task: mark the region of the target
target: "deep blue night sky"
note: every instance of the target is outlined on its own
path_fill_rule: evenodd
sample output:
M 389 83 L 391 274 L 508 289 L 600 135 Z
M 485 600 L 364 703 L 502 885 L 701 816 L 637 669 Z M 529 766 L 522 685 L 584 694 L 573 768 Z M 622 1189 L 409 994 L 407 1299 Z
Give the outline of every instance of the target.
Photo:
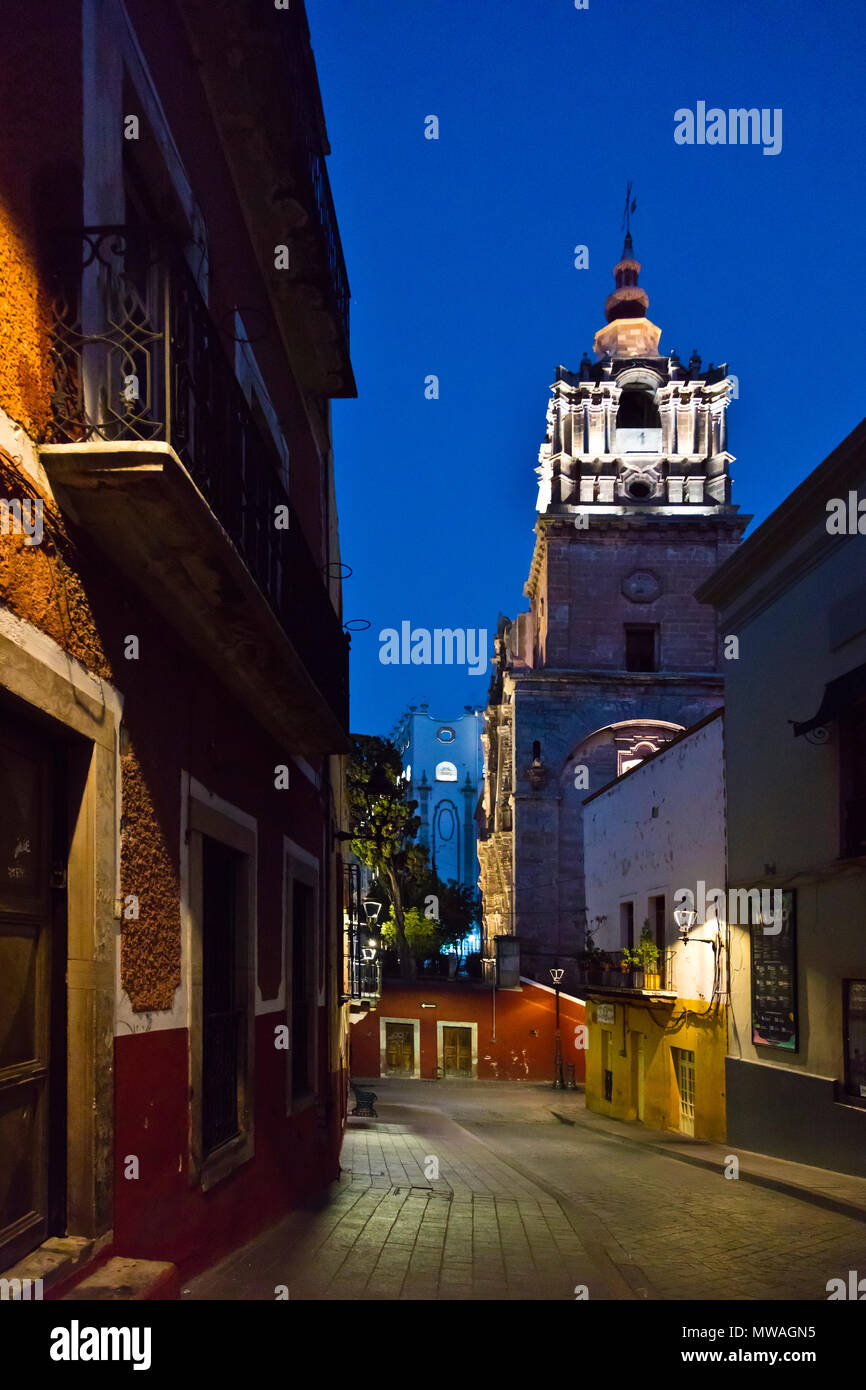
M 519 612 L 532 551 L 537 460 L 550 384 L 558 363 L 574 370 L 604 321 L 603 307 L 622 245 L 621 221 L 626 179 L 634 180 L 638 208 L 631 226 L 652 321 L 662 327 L 660 350 L 727 364 L 739 380 L 739 398 L 729 410 L 734 502 L 761 521 L 863 417 L 864 181 L 863 54 L 866 10 L 854 4 L 775 0 L 707 6 L 684 0 L 592 0 L 584 12 L 568 0 L 307 0 L 331 146 L 329 168 L 352 292 L 352 355 L 360 398 L 333 405 L 342 557 L 355 571 L 344 585 L 345 617 L 367 617 L 373 626 L 352 640 L 352 729 L 386 734 L 406 704 L 426 700 L 442 718 L 485 700 L 488 680 L 453 668 L 380 665 L 378 632 L 399 625 L 496 629 L 497 614 Z M 674 111 L 709 106 L 783 109 L 782 151 L 773 157 L 757 146 L 679 146 L 674 141 Z M 424 400 L 424 379 L 431 372 L 440 378 L 440 400 Z M 589 246 L 589 270 L 572 266 L 577 243 Z M 440 140 L 424 139 L 424 118 L 439 116 Z

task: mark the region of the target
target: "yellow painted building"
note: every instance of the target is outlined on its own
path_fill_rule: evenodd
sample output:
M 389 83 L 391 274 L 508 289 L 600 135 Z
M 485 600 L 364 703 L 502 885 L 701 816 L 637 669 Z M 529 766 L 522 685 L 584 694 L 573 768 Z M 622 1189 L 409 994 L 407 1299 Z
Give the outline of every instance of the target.
M 726 881 L 723 722 L 721 709 L 685 731 L 584 801 L 584 821 L 588 940 L 584 957 L 583 994 L 587 1001 L 586 1101 L 589 1109 L 655 1129 L 679 1131 L 707 1141 L 726 1140 L 725 1075 L 727 1033 L 729 927 L 716 919 L 711 890 L 724 890 Z M 622 973 L 620 953 L 638 948 L 642 937 L 657 960 L 647 963 L 654 973 Z M 696 920 L 684 931 L 673 914 L 688 892 Z
M 620 990 L 615 998 L 612 991 L 591 995 L 587 1002 L 588 1045 L 586 1063 L 586 1102 L 589 1109 L 623 1120 L 639 1121 L 653 1129 L 679 1131 L 707 1141 L 723 1142 L 725 1138 L 725 1097 L 726 1011 L 724 1005 L 708 1009 L 707 1003 L 646 992 L 643 997 L 627 996 Z

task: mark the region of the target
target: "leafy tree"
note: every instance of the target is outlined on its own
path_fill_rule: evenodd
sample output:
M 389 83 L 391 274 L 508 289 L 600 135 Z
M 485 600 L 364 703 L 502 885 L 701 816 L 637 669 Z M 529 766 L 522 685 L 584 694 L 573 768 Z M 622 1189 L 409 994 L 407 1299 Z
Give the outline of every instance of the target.
M 407 883 L 425 873 L 426 849 L 411 843 L 421 824 L 414 812 L 418 803 L 408 799 L 399 752 L 392 741 L 373 736 L 359 735 L 354 737 L 347 777 L 347 788 L 352 836 L 351 847 L 357 858 L 373 870 L 380 881 L 387 886 L 401 976 L 410 978 L 414 971 L 414 958 L 406 940 L 405 901 Z
M 418 907 L 405 907 L 404 912 L 404 933 L 407 946 L 415 958 L 424 958 L 433 954 L 438 950 L 439 942 L 438 925 L 434 919 L 428 918 Z M 394 947 L 397 937 L 393 906 L 382 927 L 383 943 L 390 947 Z
M 472 889 L 451 879 L 446 883 L 440 883 L 432 890 L 439 902 L 439 934 L 443 946 L 456 948 L 463 939 L 469 935 L 477 923 L 478 915 L 478 898 Z

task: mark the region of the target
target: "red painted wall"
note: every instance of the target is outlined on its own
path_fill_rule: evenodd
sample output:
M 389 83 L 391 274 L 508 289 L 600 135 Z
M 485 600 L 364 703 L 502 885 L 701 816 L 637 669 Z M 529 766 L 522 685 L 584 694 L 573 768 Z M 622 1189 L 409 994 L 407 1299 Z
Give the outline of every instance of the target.
M 350 1028 L 352 1078 L 378 1078 L 380 1074 L 380 1019 L 390 1017 L 420 1019 L 420 1077 L 431 1079 L 437 1066 L 437 1020 L 478 1023 L 478 1079 L 552 1081 L 555 1046 L 555 993 L 528 981 L 518 990 L 496 990 L 496 1041 L 492 1041 L 492 992 L 490 986 L 434 980 L 427 982 L 386 981 L 378 1007 Z M 585 1050 L 576 1048 L 577 1028 L 586 1023 L 583 1001 L 560 994 L 560 1027 L 563 1063 L 575 1065 L 575 1080 L 583 1083 L 585 1076 Z M 435 1008 L 421 1008 L 421 1002 L 436 1004 Z
M 329 1076 L 330 1106 L 311 1105 L 296 1116 L 284 1116 L 286 1053 L 273 1047 L 274 1021 L 285 1017 L 276 1013 L 257 1016 L 255 1071 L 255 1154 L 250 1160 L 206 1193 L 188 1177 L 188 1101 L 183 1081 L 188 1069 L 188 1030 L 166 1030 L 116 1038 L 115 1047 L 116 1138 L 114 1249 L 119 1253 L 175 1262 L 187 1278 L 263 1229 L 339 1176 L 338 1148 L 344 1086 L 340 1075 Z M 123 1168 L 128 1154 L 139 1157 L 139 1179 L 126 1179 Z

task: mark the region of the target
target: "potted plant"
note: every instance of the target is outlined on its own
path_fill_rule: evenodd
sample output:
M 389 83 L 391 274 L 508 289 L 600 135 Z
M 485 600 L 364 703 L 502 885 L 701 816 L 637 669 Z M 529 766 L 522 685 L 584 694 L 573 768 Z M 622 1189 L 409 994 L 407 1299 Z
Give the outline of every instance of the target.
M 645 919 L 640 940 L 635 948 L 623 954 L 628 956 L 630 964 L 640 978 L 636 979 L 636 986 L 645 989 L 660 989 L 661 977 L 658 971 L 659 949 L 651 935 L 649 919 Z
M 620 978 L 618 982 L 621 987 L 627 988 L 632 986 L 633 982 L 633 970 L 634 962 L 632 953 L 628 948 L 624 948 L 621 953 L 618 963 Z
M 578 960 L 586 979 L 586 983 L 590 985 L 600 985 L 602 981 L 605 953 L 595 943 L 591 932 L 587 930 L 584 949 L 579 955 Z

